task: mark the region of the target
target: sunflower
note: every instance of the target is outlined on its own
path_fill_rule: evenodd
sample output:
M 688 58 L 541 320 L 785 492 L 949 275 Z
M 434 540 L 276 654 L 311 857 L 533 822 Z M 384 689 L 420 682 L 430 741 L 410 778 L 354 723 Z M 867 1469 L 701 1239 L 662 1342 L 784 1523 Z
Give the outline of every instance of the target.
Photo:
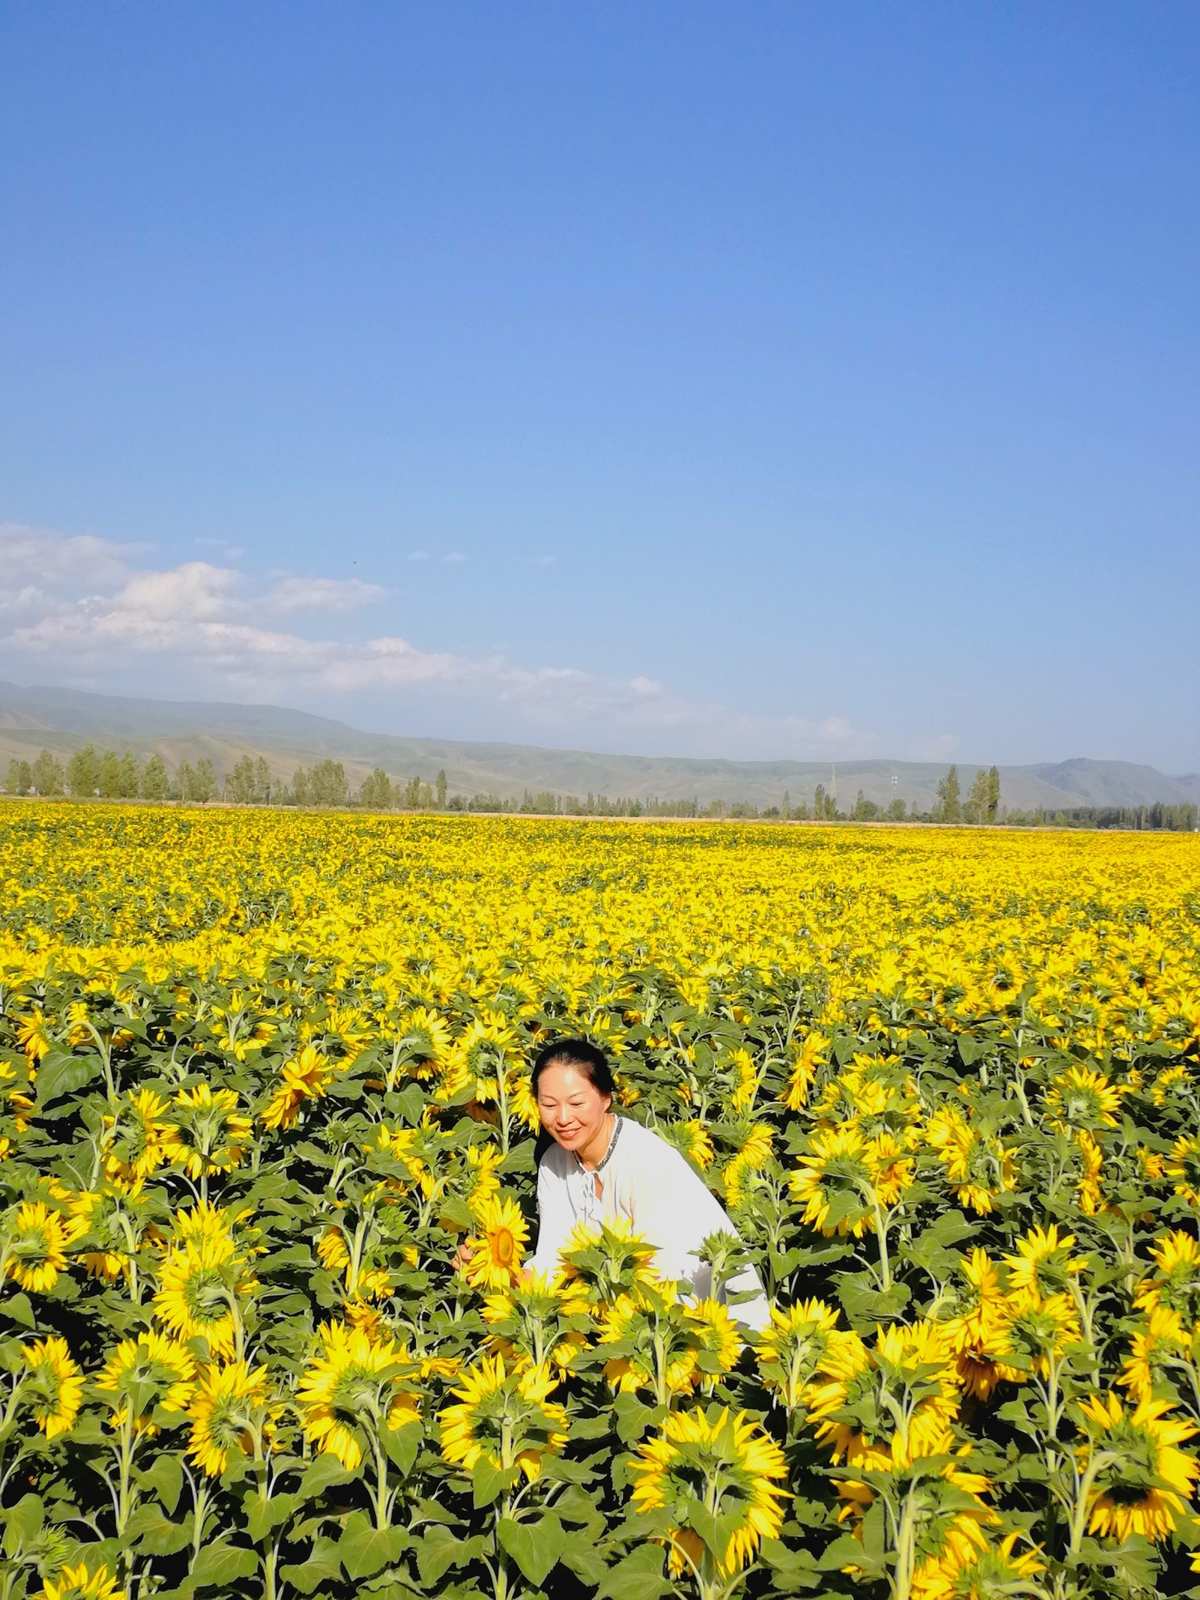
M 47 1577 L 35 1600 L 127 1600 L 127 1591 L 120 1586 L 106 1564 L 100 1563 L 90 1568 L 85 1561 L 60 1567 L 53 1578 Z
M 1174 1192 L 1194 1208 L 1200 1208 L 1200 1135 L 1178 1137 L 1163 1164 L 1164 1175 L 1172 1181 Z
M 176 1094 L 172 1110 L 173 1120 L 162 1124 L 161 1141 L 167 1160 L 179 1166 L 193 1179 L 231 1170 L 240 1164 L 250 1142 L 251 1125 L 249 1119 L 239 1112 L 237 1094 L 228 1088 L 215 1091 L 206 1081 L 191 1089 L 182 1089 Z
M 297 1391 L 297 1403 L 305 1436 L 315 1449 L 334 1455 L 345 1469 L 355 1471 L 363 1458 L 365 1445 L 384 1428 L 395 1429 L 419 1419 L 418 1396 L 404 1385 L 415 1370 L 406 1350 L 390 1337 L 347 1324 L 330 1321 L 318 1329 L 319 1349 L 302 1374 Z
M 710 1564 L 719 1578 L 732 1578 L 752 1561 L 762 1539 L 774 1539 L 782 1527 L 787 1490 L 778 1484 L 788 1474 L 781 1450 L 746 1413 L 713 1407 L 707 1411 L 673 1412 L 666 1416 L 661 1433 L 640 1445 L 628 1470 L 633 1483 L 632 1500 L 640 1513 L 669 1508 L 675 1521 L 666 1536 L 672 1575 L 679 1576 L 689 1564 L 700 1573 Z M 720 1528 L 721 1549 L 710 1553 L 692 1523 L 692 1507 L 704 1514 L 703 1526 Z
M 607 1306 L 600 1317 L 597 1336 L 600 1347 L 614 1347 L 604 1363 L 604 1376 L 616 1392 L 629 1393 L 650 1388 L 660 1404 L 668 1403 L 671 1396 L 691 1390 L 697 1378 L 697 1341 L 691 1335 L 673 1283 L 641 1288 L 633 1294 L 621 1293 Z
M 1015 1182 L 1014 1155 L 994 1133 L 970 1123 L 957 1106 L 945 1105 L 938 1108 L 929 1119 L 925 1131 L 926 1142 L 936 1152 L 957 1201 L 980 1216 L 993 1213 L 999 1195 L 1013 1189 Z
M 1154 1275 L 1143 1280 L 1134 1293 L 1134 1305 L 1146 1312 L 1160 1304 L 1178 1312 L 1187 1323 L 1200 1319 L 1200 1245 L 1195 1238 L 1181 1230 L 1171 1230 L 1158 1238 L 1151 1248 L 1151 1256 L 1157 1270 Z
M 1198 1459 L 1178 1447 L 1200 1432 L 1191 1422 L 1169 1417 L 1170 1403 L 1148 1399 L 1128 1413 L 1118 1396 L 1091 1396 L 1079 1406 L 1089 1438 L 1080 1448 L 1081 1463 L 1092 1477 L 1088 1507 L 1088 1531 L 1123 1541 L 1138 1535 L 1153 1541 L 1168 1537 L 1185 1514 L 1200 1471 Z
M 8 1220 L 2 1256 L 5 1261 L 7 1275 L 27 1290 L 39 1293 L 48 1293 L 68 1266 L 67 1252 L 88 1231 L 85 1219 L 68 1217 L 39 1201 L 19 1203 Z
M 197 1380 L 188 1410 L 191 1429 L 187 1452 L 208 1476 L 219 1476 L 227 1469 L 232 1452 L 254 1455 L 256 1439 L 262 1441 L 282 1407 L 272 1401 L 267 1368 L 252 1367 L 243 1359 L 209 1367 Z
M 528 1226 L 517 1202 L 510 1196 L 500 1193 L 479 1204 L 475 1214 L 481 1232 L 470 1242 L 470 1255 L 463 1274 L 469 1284 L 483 1291 L 490 1291 L 503 1288 L 519 1274 L 528 1238 Z
M 820 1360 L 833 1344 L 847 1335 L 837 1329 L 838 1312 L 821 1299 L 811 1298 L 784 1308 L 772 1306 L 770 1324 L 759 1336 L 756 1343 L 759 1370 L 766 1386 L 774 1392 L 789 1410 L 796 1407 Z
M 111 1406 L 111 1423 L 115 1428 L 130 1419 L 137 1433 L 152 1436 L 159 1430 L 149 1417 L 157 1406 L 182 1418 L 188 1407 L 196 1363 L 185 1345 L 154 1331 L 146 1331 L 120 1343 L 109 1356 L 95 1385 Z
M 104 1115 L 102 1141 L 105 1173 L 113 1181 L 128 1185 L 141 1182 L 168 1159 L 163 1143 L 168 1103 L 152 1090 L 143 1088 L 129 1093 L 115 1115 Z
M 203 1336 L 214 1356 L 227 1357 L 234 1352 L 237 1325 L 234 1308 L 238 1297 L 254 1286 L 232 1241 L 227 1236 L 207 1236 L 171 1249 L 163 1261 L 160 1273 L 160 1284 L 154 1300 L 154 1311 L 174 1336 L 182 1341 Z
M 312 1043 L 303 1046 L 296 1058 L 284 1062 L 280 1070 L 280 1083 L 262 1114 L 262 1123 L 269 1129 L 291 1127 L 297 1122 L 300 1109 L 307 1100 L 315 1101 L 324 1097 L 328 1083 L 334 1074 L 334 1068 Z
M 1115 1113 L 1119 1111 L 1122 1097 L 1127 1092 L 1124 1085 L 1113 1084 L 1101 1073 L 1089 1067 L 1074 1064 L 1056 1077 L 1045 1095 L 1045 1108 L 1049 1112 L 1048 1125 L 1052 1130 L 1066 1132 L 1084 1130 L 1093 1132 L 1101 1128 L 1113 1128 L 1118 1125 Z
M 684 1305 L 684 1322 L 697 1354 L 695 1380 L 700 1388 L 709 1393 L 720 1378 L 732 1371 L 736 1365 L 742 1349 L 742 1340 L 731 1314 L 723 1303 L 709 1298 Z
M 666 1123 L 658 1130 L 663 1139 L 678 1149 L 693 1166 L 702 1171 L 711 1165 L 714 1155 L 713 1143 L 706 1124 L 699 1120 L 685 1120 Z
M 28 1015 L 15 1017 L 18 1046 L 31 1062 L 39 1062 L 45 1058 L 53 1047 L 53 1038 L 50 1032 L 50 1025 L 41 1006 L 35 1006 Z
M 818 1032 L 809 1034 L 794 1055 L 790 1071 L 784 1103 L 790 1110 L 799 1111 L 804 1109 L 813 1080 L 817 1071 L 828 1059 L 827 1053 L 832 1042 L 830 1038 Z
M 804 1396 L 817 1439 L 830 1450 L 833 1461 L 876 1470 L 893 1470 L 945 1449 L 949 1426 L 959 1408 L 959 1378 L 947 1327 L 927 1321 L 910 1327 L 896 1325 L 878 1329 L 873 1347 L 868 1347 L 857 1334 L 847 1334 L 823 1354 Z M 901 1401 L 905 1419 L 898 1423 L 889 1400 Z
M 1085 1129 L 1077 1134 L 1077 1145 L 1080 1154 L 1081 1172 L 1077 1190 L 1079 1209 L 1084 1216 L 1094 1216 L 1101 1210 L 1103 1198 L 1103 1187 L 1101 1179 L 1103 1164 L 1103 1153 L 1095 1137 Z
M 1151 1308 L 1144 1320 L 1132 1335 L 1129 1355 L 1117 1380 L 1138 1402 L 1151 1398 L 1156 1380 L 1163 1365 L 1172 1359 L 1186 1358 L 1189 1342 L 1182 1320 L 1177 1312 L 1161 1304 Z
M 773 1131 L 766 1123 L 751 1123 L 741 1138 L 740 1147 L 725 1165 L 722 1176 L 727 1205 L 733 1210 L 745 1200 L 748 1181 L 753 1173 L 762 1171 L 773 1158 Z
M 71 1430 L 82 1405 L 84 1381 L 79 1368 L 71 1356 L 65 1340 L 60 1337 L 50 1337 L 22 1347 L 22 1355 L 27 1369 L 20 1387 L 21 1398 L 31 1409 L 37 1426 L 49 1441 Z
M 1032 1583 L 1045 1569 L 1036 1547 L 1016 1554 L 1017 1543 L 1025 1537 L 1019 1530 L 1005 1534 L 995 1545 L 956 1540 L 936 1557 L 919 1562 L 913 1573 L 911 1600 L 986 1600 L 1033 1591 Z
M 392 1293 L 393 1285 L 390 1274 L 384 1269 L 359 1259 L 356 1263 L 349 1246 L 343 1226 L 331 1223 L 325 1230 L 317 1242 L 316 1253 L 322 1265 L 328 1270 L 344 1273 L 347 1296 L 351 1299 L 384 1300 Z
M 1060 1237 L 1056 1223 L 1046 1228 L 1034 1227 L 1022 1238 L 1017 1241 L 1016 1254 L 1003 1257 L 1008 1273 L 1009 1286 L 1015 1300 L 1028 1304 L 1037 1304 L 1043 1299 L 1067 1289 L 1072 1281 L 1087 1265 L 1087 1257 L 1069 1255 L 1076 1242 L 1074 1235 L 1066 1234 Z
M 530 1482 L 540 1475 L 544 1456 L 561 1453 L 568 1441 L 566 1412 L 562 1406 L 547 1399 L 558 1381 L 546 1367 L 525 1366 L 510 1372 L 501 1356 L 484 1357 L 452 1392 L 459 1402 L 443 1408 L 438 1416 L 443 1459 L 470 1473 L 481 1459 L 498 1471 L 520 1468 Z
M 846 1235 L 861 1236 L 873 1225 L 875 1192 L 867 1142 L 854 1127 L 819 1130 L 811 1136 L 809 1151 L 801 1156 L 799 1169 L 791 1174 L 792 1197 L 803 1207 L 803 1222 L 826 1236 Z
M 1002 1285 L 1000 1271 L 982 1248 L 974 1248 L 962 1262 L 960 1270 L 965 1284 L 959 1313 L 945 1323 L 955 1356 L 960 1382 L 967 1393 L 986 1401 L 1002 1379 L 1011 1375 L 1011 1366 L 1005 1367 L 1005 1358 L 1012 1355 L 1010 1331 L 1014 1308 Z
M 871 1139 L 867 1154 L 874 1192 L 881 1206 L 888 1207 L 896 1204 L 904 1190 L 911 1186 L 913 1175 L 913 1161 L 906 1148 L 891 1132 L 882 1132 Z
M 1023 1382 L 1032 1371 L 1044 1379 L 1049 1376 L 1052 1363 L 1061 1362 L 1071 1347 L 1081 1342 L 1082 1334 L 1078 1311 L 1073 1300 L 1068 1294 L 1058 1293 L 1036 1302 L 1023 1296 L 1014 1300 L 1011 1307 L 1012 1314 L 1008 1329 L 1009 1344 L 1014 1356 L 1013 1366 L 1000 1365 L 999 1376 L 1014 1382 Z
M 535 1271 L 517 1278 L 505 1288 L 487 1296 L 483 1309 L 484 1320 L 493 1331 L 489 1342 L 493 1353 L 501 1353 L 514 1368 L 524 1360 L 537 1367 L 550 1360 L 561 1372 L 569 1368 L 588 1339 L 579 1323 L 590 1320 L 590 1302 L 586 1286 L 576 1280 L 552 1279 Z

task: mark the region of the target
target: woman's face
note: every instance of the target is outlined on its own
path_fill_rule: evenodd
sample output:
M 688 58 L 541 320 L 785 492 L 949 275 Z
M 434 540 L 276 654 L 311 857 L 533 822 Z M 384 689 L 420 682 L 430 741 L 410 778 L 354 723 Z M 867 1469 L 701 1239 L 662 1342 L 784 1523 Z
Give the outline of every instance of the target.
M 543 1128 L 563 1148 L 573 1151 L 585 1150 L 601 1134 L 612 1097 L 596 1089 L 583 1071 L 573 1065 L 556 1063 L 545 1067 L 539 1077 L 537 1087 L 538 1107 Z

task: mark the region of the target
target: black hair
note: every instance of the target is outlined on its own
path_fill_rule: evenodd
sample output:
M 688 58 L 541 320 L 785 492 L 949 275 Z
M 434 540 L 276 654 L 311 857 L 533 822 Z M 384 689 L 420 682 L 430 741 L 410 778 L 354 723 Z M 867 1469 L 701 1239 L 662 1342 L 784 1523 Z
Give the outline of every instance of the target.
M 615 1094 L 616 1086 L 610 1066 L 602 1050 L 588 1041 L 577 1038 L 563 1038 L 552 1042 L 540 1050 L 531 1069 L 531 1086 L 535 1097 L 539 1079 L 543 1071 L 551 1065 L 570 1065 L 578 1068 L 599 1093 L 611 1095 Z M 556 1143 L 544 1127 L 540 1127 L 535 1145 L 535 1164 L 539 1163 L 546 1152 Z
M 588 1041 L 580 1038 L 565 1038 L 551 1042 L 537 1054 L 531 1072 L 531 1084 L 535 1095 L 541 1074 L 549 1065 L 569 1065 L 577 1067 L 599 1093 L 611 1095 L 616 1093 L 616 1084 L 607 1059 L 602 1050 Z

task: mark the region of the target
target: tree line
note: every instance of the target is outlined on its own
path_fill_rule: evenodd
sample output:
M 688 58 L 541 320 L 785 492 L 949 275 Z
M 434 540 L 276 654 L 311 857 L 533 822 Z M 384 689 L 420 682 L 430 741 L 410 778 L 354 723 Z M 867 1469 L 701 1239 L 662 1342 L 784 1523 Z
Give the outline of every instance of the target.
M 964 798 L 957 766 L 950 766 L 938 785 L 935 803 L 927 808 L 897 797 L 884 807 L 857 790 L 854 801 L 843 808 L 833 790 L 818 782 L 811 797 L 794 800 L 787 790 L 779 804 L 685 798 L 611 796 L 590 791 L 585 795 L 525 789 L 519 798 L 489 792 L 449 793 L 445 770 L 439 770 L 432 782 L 417 776 L 396 780 L 377 767 L 355 787 L 340 762 L 329 759 L 295 769 L 290 780 L 281 780 L 262 757 L 244 756 L 222 776 L 208 757 L 183 762 L 172 772 L 158 753 L 141 762 L 133 755 L 87 745 L 63 763 L 44 749 L 35 760 L 11 759 L 5 788 L 10 794 L 204 803 L 220 800 L 246 805 L 265 804 L 329 808 L 359 806 L 373 811 L 406 810 L 588 816 L 838 821 L 936 822 L 954 825 L 989 825 L 1002 820 L 1008 825 L 1191 831 L 1197 827 L 1197 807 L 1192 804 L 1023 810 L 1002 810 L 998 767 L 980 768 Z

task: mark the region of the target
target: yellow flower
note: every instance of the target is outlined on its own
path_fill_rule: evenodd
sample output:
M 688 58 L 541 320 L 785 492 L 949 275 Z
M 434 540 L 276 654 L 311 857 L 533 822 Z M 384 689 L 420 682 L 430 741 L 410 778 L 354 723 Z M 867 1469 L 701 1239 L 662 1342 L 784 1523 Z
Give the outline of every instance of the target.
M 85 1219 L 68 1217 L 40 1202 L 25 1202 L 17 1206 L 6 1228 L 7 1239 L 3 1249 L 7 1275 L 28 1291 L 48 1293 L 68 1264 L 67 1252 L 88 1231 Z
M 827 1236 L 847 1235 L 861 1236 L 873 1225 L 875 1187 L 867 1142 L 854 1127 L 817 1130 L 811 1137 L 809 1151 L 801 1156 L 798 1170 L 791 1174 L 792 1197 L 803 1207 L 803 1222 Z
M 1081 1465 L 1091 1476 L 1088 1504 L 1088 1531 L 1123 1541 L 1137 1535 L 1157 1542 L 1171 1534 L 1184 1515 L 1200 1472 L 1200 1461 L 1178 1447 L 1200 1431 L 1193 1423 L 1169 1417 L 1170 1405 L 1165 1401 L 1146 1400 L 1128 1413 L 1118 1396 L 1090 1396 L 1080 1407 L 1090 1439 L 1079 1450 Z
M 959 1408 L 959 1384 L 949 1332 L 944 1325 L 925 1321 L 910 1327 L 895 1325 L 877 1330 L 873 1348 L 852 1333 L 832 1344 L 820 1359 L 805 1399 L 817 1439 L 829 1449 L 834 1461 L 875 1470 L 903 1468 L 922 1457 L 945 1452 L 948 1426 Z M 902 1404 L 903 1420 L 899 1422 L 886 1396 Z
M 281 1407 L 271 1399 L 267 1368 L 251 1366 L 243 1359 L 207 1368 L 196 1382 L 188 1412 L 191 1428 L 187 1452 L 208 1476 L 219 1476 L 226 1470 L 233 1452 L 254 1455 L 257 1445 L 265 1448 L 271 1424 Z
M 1066 1234 L 1060 1237 L 1056 1223 L 1046 1228 L 1035 1226 L 1017 1242 L 1016 1254 L 1002 1257 L 1009 1273 L 1009 1284 L 1016 1300 L 1034 1304 L 1068 1287 L 1072 1279 L 1085 1269 L 1086 1257 L 1071 1257 L 1070 1252 L 1075 1244 L 1075 1235 Z
M 838 1312 L 821 1299 L 811 1298 L 787 1307 L 772 1307 L 770 1325 L 757 1338 L 757 1358 L 760 1372 L 767 1387 L 778 1393 L 784 1405 L 790 1409 L 797 1406 L 821 1359 L 833 1343 L 847 1335 L 837 1329 Z
M 124 1340 L 110 1354 L 95 1385 L 112 1408 L 111 1421 L 114 1428 L 131 1419 L 136 1432 L 152 1436 L 159 1430 L 149 1417 L 157 1407 L 182 1418 L 189 1405 L 196 1362 L 185 1346 L 155 1331 L 145 1331 L 132 1338 Z
M 250 1142 L 251 1123 L 239 1110 L 236 1092 L 227 1089 L 213 1090 L 210 1084 L 202 1082 L 193 1089 L 182 1089 L 176 1095 L 172 1113 L 174 1120 L 163 1124 L 161 1135 L 162 1148 L 168 1160 L 180 1166 L 195 1180 L 215 1172 L 228 1172 L 241 1163 Z
M 334 1455 L 346 1470 L 356 1470 L 363 1458 L 365 1446 L 385 1428 L 395 1429 L 419 1419 L 418 1397 L 404 1385 L 411 1377 L 414 1369 L 406 1351 L 389 1336 L 370 1334 L 362 1328 L 330 1321 L 319 1329 L 320 1350 L 303 1372 L 297 1391 L 297 1402 L 306 1439 L 318 1450 Z
M 327 1086 L 334 1073 L 333 1067 L 311 1043 L 303 1046 L 297 1058 L 284 1062 L 280 1072 L 280 1083 L 262 1115 L 263 1125 L 268 1128 L 287 1128 L 293 1126 L 298 1118 L 300 1108 L 308 1101 L 315 1101 L 324 1097 Z
M 48 1577 L 35 1600 L 126 1600 L 127 1591 L 121 1587 L 104 1562 L 90 1568 L 85 1561 L 61 1567 L 52 1579 Z
M 36 1424 L 49 1441 L 71 1430 L 82 1404 L 84 1381 L 77 1365 L 71 1356 L 65 1340 L 60 1337 L 51 1337 L 23 1346 L 22 1354 L 27 1370 L 20 1388 L 21 1400 L 31 1408 Z
M 678 1577 L 689 1566 L 702 1576 L 711 1565 L 717 1577 L 730 1579 L 751 1563 L 762 1540 L 776 1538 L 783 1522 L 787 1490 L 778 1484 L 788 1475 L 782 1451 L 746 1413 L 714 1408 L 708 1411 L 670 1412 L 665 1419 L 660 1433 L 639 1446 L 628 1471 L 633 1483 L 632 1502 L 641 1513 L 669 1508 L 676 1520 L 667 1535 L 671 1572 Z M 706 1512 L 723 1530 L 724 1546 L 714 1559 L 688 1519 L 691 1504 Z
M 1189 1205 L 1200 1209 L 1200 1135 L 1178 1137 L 1163 1163 L 1163 1174 L 1172 1181 L 1175 1194 L 1186 1200 Z
M 562 1406 L 548 1399 L 557 1381 L 548 1368 L 525 1365 L 515 1372 L 509 1371 L 502 1356 L 486 1357 L 466 1372 L 459 1386 L 452 1391 L 458 1402 L 443 1408 L 439 1414 L 442 1455 L 446 1461 L 470 1473 L 481 1459 L 497 1470 L 520 1469 L 530 1482 L 540 1476 L 545 1455 L 561 1453 L 567 1443 L 568 1418 Z
M 1126 1091 L 1123 1085 L 1113 1084 L 1101 1073 L 1088 1067 L 1073 1064 L 1055 1078 L 1045 1097 L 1046 1110 L 1050 1113 L 1048 1124 L 1053 1130 L 1064 1131 L 1116 1127 L 1121 1100 Z
M 168 1252 L 160 1271 L 160 1285 L 154 1300 L 154 1312 L 181 1341 L 203 1336 L 214 1356 L 223 1357 L 233 1354 L 236 1336 L 235 1307 L 239 1298 L 254 1285 L 231 1239 L 225 1236 L 202 1236 Z
M 500 1193 L 480 1203 L 475 1213 L 480 1229 L 479 1234 L 470 1241 L 470 1255 L 463 1272 L 466 1281 L 474 1287 L 486 1291 L 501 1289 L 513 1280 L 520 1271 L 528 1236 L 528 1227 L 518 1204 L 513 1198 Z

